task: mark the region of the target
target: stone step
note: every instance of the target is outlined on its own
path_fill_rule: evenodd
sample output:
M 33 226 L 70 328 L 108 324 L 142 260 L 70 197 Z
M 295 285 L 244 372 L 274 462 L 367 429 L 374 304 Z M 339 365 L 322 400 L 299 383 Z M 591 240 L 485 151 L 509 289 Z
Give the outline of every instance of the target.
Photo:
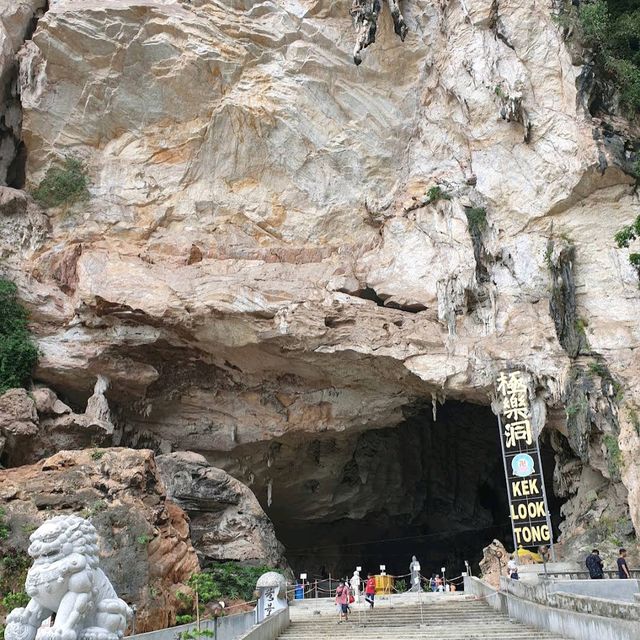
M 459 599 L 444 601 L 432 601 L 421 605 L 414 602 L 371 609 L 362 609 L 360 604 L 353 606 L 348 622 L 338 621 L 335 605 L 331 608 L 330 603 L 314 613 L 313 609 L 292 610 L 293 620 L 289 628 L 278 637 L 282 640 L 562 640 L 559 636 L 511 621 L 506 616 L 491 609 L 485 602 Z

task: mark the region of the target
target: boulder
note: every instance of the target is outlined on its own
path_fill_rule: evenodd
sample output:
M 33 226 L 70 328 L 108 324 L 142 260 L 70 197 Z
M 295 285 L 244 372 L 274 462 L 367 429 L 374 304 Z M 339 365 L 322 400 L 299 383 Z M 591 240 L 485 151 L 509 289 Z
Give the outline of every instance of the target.
M 222 470 L 211 466 L 203 456 L 192 452 L 178 452 L 173 454 L 157 456 L 156 460 L 160 475 L 167 488 L 167 495 L 188 513 L 191 521 L 191 540 L 204 566 L 211 561 L 236 561 L 284 568 L 288 566 L 283 556 L 284 548 L 276 538 L 273 526 L 252 491 L 245 485 Z

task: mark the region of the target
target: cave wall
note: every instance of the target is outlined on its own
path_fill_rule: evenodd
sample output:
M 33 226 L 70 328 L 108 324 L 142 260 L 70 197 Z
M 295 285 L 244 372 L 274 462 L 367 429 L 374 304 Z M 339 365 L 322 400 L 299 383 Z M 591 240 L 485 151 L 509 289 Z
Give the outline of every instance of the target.
M 213 458 L 215 462 L 249 484 L 272 520 L 294 571 L 336 576 L 351 571 L 359 564 L 377 570 L 378 564 L 387 564 L 389 572 L 401 574 L 412 554 L 418 554 L 425 566 L 433 565 L 435 572 L 445 560 L 452 570 L 462 571 L 464 560 L 479 561 L 481 554 L 480 540 L 489 542 L 498 535 L 510 535 L 506 492 L 495 417 L 488 407 L 452 402 L 436 409 L 436 420 L 431 403 L 421 402 L 405 408 L 403 421 L 397 426 L 353 432 L 295 435 L 286 434 L 269 442 L 241 447 L 230 457 Z

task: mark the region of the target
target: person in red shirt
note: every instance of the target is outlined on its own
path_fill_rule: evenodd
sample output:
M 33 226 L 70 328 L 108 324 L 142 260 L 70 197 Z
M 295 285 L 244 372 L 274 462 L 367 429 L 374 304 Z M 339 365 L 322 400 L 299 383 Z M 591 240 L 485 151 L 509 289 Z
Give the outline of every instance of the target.
M 371 609 L 374 605 L 374 599 L 376 590 L 375 585 L 375 579 L 372 574 L 368 574 L 368 577 L 365 588 L 365 601 L 369 603 Z
M 346 582 L 347 581 L 341 581 L 336 591 L 336 602 L 339 608 L 340 616 L 340 621 L 345 620 L 343 621 L 348 622 L 348 617 L 350 597 L 350 590 Z

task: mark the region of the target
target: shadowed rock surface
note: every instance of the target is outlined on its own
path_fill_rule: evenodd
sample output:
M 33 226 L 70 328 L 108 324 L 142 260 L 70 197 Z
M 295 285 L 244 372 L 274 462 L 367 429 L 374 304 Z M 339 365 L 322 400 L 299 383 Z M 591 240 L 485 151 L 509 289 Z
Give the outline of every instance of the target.
M 160 474 L 167 488 L 167 495 L 188 513 L 191 523 L 191 539 L 204 567 L 212 561 L 239 561 L 252 564 L 286 568 L 287 564 L 283 556 L 284 548 L 277 540 L 272 524 L 265 514 L 253 493 L 243 484 L 222 470 L 209 465 L 203 456 L 190 452 L 181 452 L 173 454 L 158 456 L 156 460 Z

